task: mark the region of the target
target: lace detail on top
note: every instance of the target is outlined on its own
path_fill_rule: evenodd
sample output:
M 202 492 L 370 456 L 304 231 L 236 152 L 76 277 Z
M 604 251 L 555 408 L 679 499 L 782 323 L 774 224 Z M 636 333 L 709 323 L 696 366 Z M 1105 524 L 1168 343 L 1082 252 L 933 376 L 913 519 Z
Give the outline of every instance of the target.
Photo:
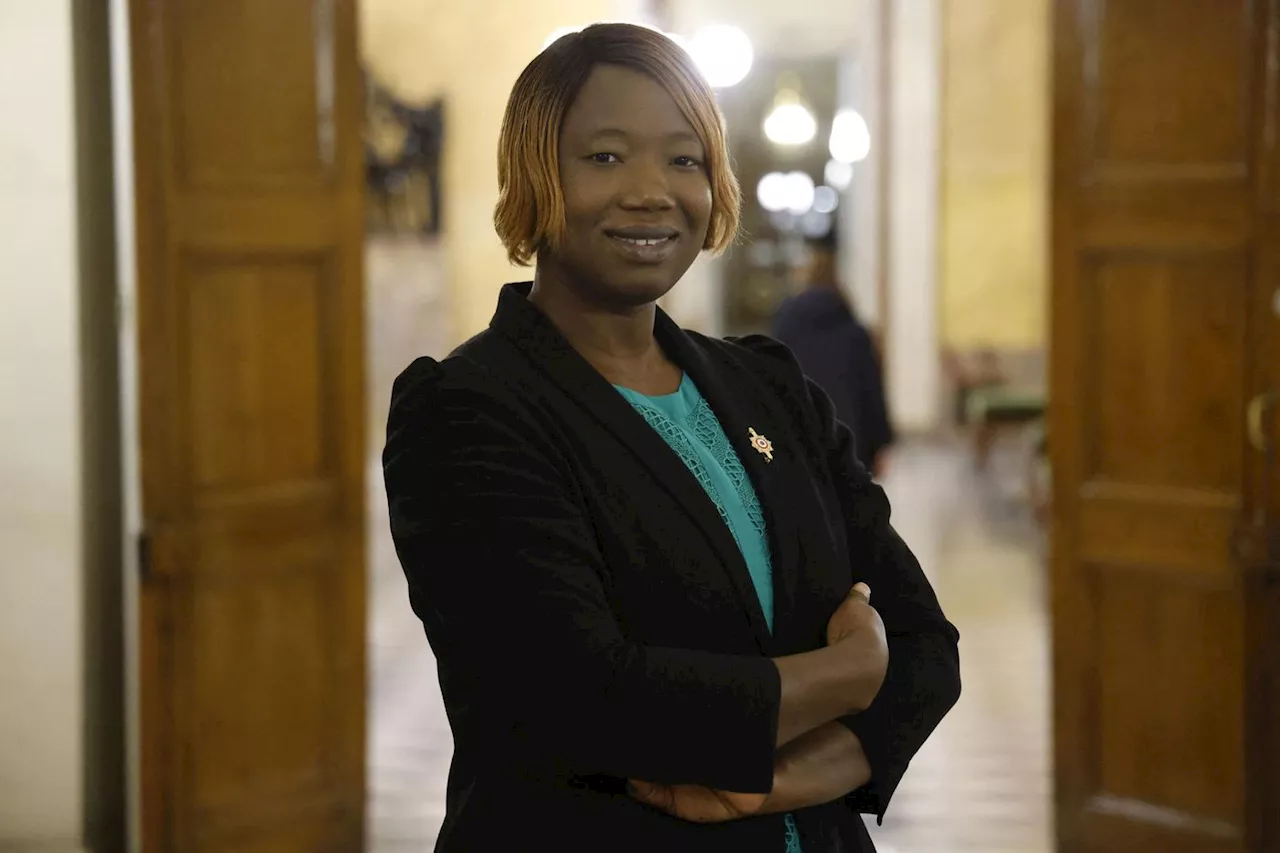
M 709 448 L 731 481 L 756 532 L 766 541 L 768 537 L 761 505 L 740 459 L 706 399 L 700 399 L 690 416 L 690 428 L 702 443 Z
M 785 818 L 786 853 L 802 853 L 799 833 L 793 815 L 787 814 Z
M 700 399 L 690 416 L 690 428 L 720 464 L 736 490 L 751 523 L 759 535 L 767 541 L 767 532 L 760 503 L 742 463 L 707 402 Z M 734 528 L 704 466 L 684 430 L 666 414 L 649 405 L 636 405 L 632 405 L 680 457 L 686 466 L 695 476 L 712 501 L 741 550 L 745 545 Z

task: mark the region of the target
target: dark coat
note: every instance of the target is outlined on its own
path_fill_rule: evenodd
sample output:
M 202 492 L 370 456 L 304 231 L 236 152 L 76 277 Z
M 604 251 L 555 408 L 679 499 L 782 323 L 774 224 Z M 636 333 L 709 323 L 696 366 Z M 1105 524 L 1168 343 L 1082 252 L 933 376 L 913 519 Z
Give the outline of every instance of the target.
M 599 851 L 784 853 L 784 820 L 777 814 L 710 826 L 686 823 L 639 804 L 624 793 L 626 777 L 756 793 L 770 790 L 781 688 L 772 658 L 820 648 L 828 619 L 857 580 L 869 583 L 889 638 L 890 668 L 880 695 L 866 712 L 843 720 L 862 739 L 874 782 L 844 799 L 796 813 L 805 853 L 873 850 L 858 812 L 882 814 L 911 758 L 959 695 L 957 632 L 945 619 L 919 564 L 890 526 L 888 501 L 855 459 L 853 437 L 836 419 L 826 395 L 805 380 L 787 349 L 766 337 L 724 342 L 681 330 L 660 312 L 655 332 L 666 353 L 693 378 L 735 445 L 762 503 L 769 531 L 774 573 L 775 629 L 770 635 L 744 559 L 713 503 L 676 454 L 612 386 L 578 355 L 527 297 L 529 284 L 504 287 L 491 327 L 441 362 L 421 357 L 400 376 L 393 391 L 384 464 L 392 530 L 414 610 L 426 627 L 456 745 L 438 851 Z M 751 428 L 772 442 L 772 462 L 748 443 Z
M 794 353 L 804 373 L 824 390 L 833 402 L 837 415 L 854 433 L 859 461 L 870 469 L 878 453 L 892 443 L 894 438 L 884 394 L 882 370 L 874 342 L 837 289 L 809 290 L 790 298 L 780 306 L 773 323 L 773 334 Z

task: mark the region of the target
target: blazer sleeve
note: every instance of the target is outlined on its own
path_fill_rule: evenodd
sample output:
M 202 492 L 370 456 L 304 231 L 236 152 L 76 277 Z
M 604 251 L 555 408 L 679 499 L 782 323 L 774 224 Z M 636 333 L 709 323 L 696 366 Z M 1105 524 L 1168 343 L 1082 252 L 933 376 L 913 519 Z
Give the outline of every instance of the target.
M 511 396 L 493 393 L 493 385 L 423 358 L 402 374 L 394 386 L 383 462 L 392 533 L 416 612 L 424 624 L 442 672 L 466 672 L 476 694 L 466 697 L 469 711 L 508 726 L 567 773 L 639 778 L 662 783 L 691 783 L 740 792 L 771 791 L 781 684 L 775 665 L 766 657 L 735 656 L 643 645 L 626 637 L 607 600 L 601 551 L 569 470 L 534 417 Z
M 944 616 L 934 592 L 917 559 L 890 524 L 890 508 L 886 495 L 857 460 L 853 433 L 837 418 L 833 404 L 819 386 L 804 377 L 798 364 L 785 346 L 759 335 L 741 342 L 783 367 L 783 386 L 808 416 L 808 424 L 833 479 L 843 510 L 848 548 L 857 578 L 872 587 L 872 602 L 884 622 L 889 650 L 887 678 L 868 710 L 840 720 L 859 737 L 872 771 L 871 783 L 845 797 L 848 805 L 857 811 L 876 815 L 879 822 L 912 758 L 960 696 L 958 631 Z

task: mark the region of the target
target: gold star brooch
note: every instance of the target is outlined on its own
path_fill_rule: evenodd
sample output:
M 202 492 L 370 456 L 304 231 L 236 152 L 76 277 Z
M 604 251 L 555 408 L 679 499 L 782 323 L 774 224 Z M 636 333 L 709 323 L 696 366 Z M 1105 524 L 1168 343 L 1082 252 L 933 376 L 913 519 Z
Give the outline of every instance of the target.
M 751 443 L 755 450 L 765 457 L 768 462 L 772 462 L 772 458 L 773 447 L 771 441 L 764 436 L 757 433 L 754 428 L 749 428 L 750 439 Z

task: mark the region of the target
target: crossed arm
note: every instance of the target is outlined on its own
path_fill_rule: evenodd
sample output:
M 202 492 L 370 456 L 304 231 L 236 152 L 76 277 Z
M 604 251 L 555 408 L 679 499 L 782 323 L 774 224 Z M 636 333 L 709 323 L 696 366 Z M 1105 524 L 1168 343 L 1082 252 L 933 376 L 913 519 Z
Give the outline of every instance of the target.
M 838 419 L 828 396 L 812 382 L 803 378 L 789 351 L 775 342 L 760 338 L 743 343 L 783 363 L 793 373 L 783 385 L 805 387 L 808 396 L 796 406 L 812 413 L 810 428 L 818 435 L 840 499 L 849 551 L 858 555 L 863 576 L 876 593 L 877 608 L 887 637 L 888 669 L 869 703 L 833 722 L 818 724 L 794 738 L 780 736 L 772 792 L 768 798 L 751 800 L 690 786 L 642 786 L 633 793 L 661 809 L 691 819 L 725 819 L 726 806 L 748 813 L 785 812 L 842 799 L 859 811 L 876 814 L 880 820 L 909 762 L 959 696 L 958 632 L 945 618 L 917 560 L 890 525 L 887 497 L 857 460 L 854 436 Z M 846 601 L 832 618 L 827 639 L 838 637 L 844 622 L 866 620 L 870 608 L 859 602 Z M 873 649 L 863 648 L 861 655 L 875 654 Z
M 695 822 L 717 822 L 751 815 L 788 812 L 837 800 L 871 782 L 872 770 L 859 737 L 840 721 L 830 721 L 784 742 L 780 732 L 772 789 L 766 796 L 717 791 L 696 785 L 657 785 L 632 779 L 629 788 L 631 794 L 642 801 L 678 817 Z M 847 653 L 868 664 L 871 673 L 858 689 L 875 691 L 882 679 L 887 658 L 883 628 L 879 618 L 868 606 L 867 585 L 859 583 L 830 621 L 827 634 L 833 645 L 847 647 Z M 787 668 L 793 659 L 784 658 L 775 661 L 781 670 Z

